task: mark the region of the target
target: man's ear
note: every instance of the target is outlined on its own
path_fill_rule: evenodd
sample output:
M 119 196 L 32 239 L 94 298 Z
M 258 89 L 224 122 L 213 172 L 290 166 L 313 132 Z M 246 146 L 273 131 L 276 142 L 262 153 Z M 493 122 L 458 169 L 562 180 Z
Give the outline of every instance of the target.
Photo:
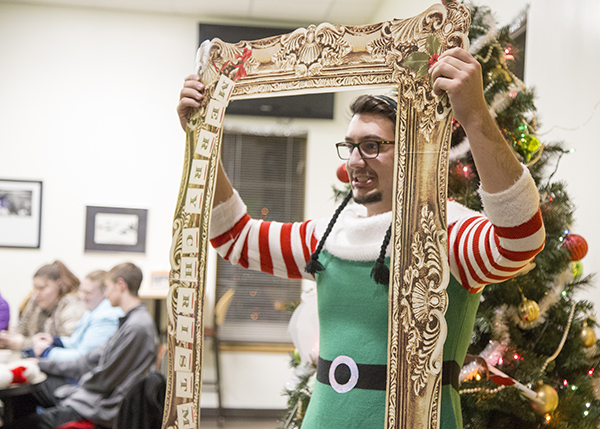
M 120 278 L 117 278 L 115 282 L 118 286 L 120 291 L 123 292 L 128 289 L 127 283 L 125 282 L 123 278 L 119 277 Z

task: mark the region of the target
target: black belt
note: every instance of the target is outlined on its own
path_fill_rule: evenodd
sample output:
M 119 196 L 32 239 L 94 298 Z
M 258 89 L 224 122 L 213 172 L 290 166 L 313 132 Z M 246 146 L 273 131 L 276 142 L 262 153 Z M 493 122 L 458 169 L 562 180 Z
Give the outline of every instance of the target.
M 356 388 L 370 390 L 386 390 L 387 372 L 387 365 L 363 364 L 355 364 L 358 371 L 356 375 L 357 379 L 356 384 L 349 389 Z M 345 387 L 354 382 L 351 381 L 353 369 L 351 366 L 343 362 L 338 364 L 336 361 L 336 366 L 333 373 L 334 382 Z M 317 380 L 322 383 L 328 385 L 333 385 L 330 381 L 330 370 L 334 361 L 325 360 L 319 356 L 317 371 Z
M 336 391 L 343 393 L 354 388 L 369 390 L 386 390 L 387 378 L 387 365 L 363 364 L 357 364 L 351 359 L 345 356 L 338 357 L 335 361 L 326 360 L 319 356 L 317 370 L 317 380 L 321 383 L 328 385 L 332 385 Z M 442 369 L 442 385 L 451 385 L 458 392 L 460 367 L 456 361 L 444 361 Z M 335 369 L 331 373 L 331 365 L 336 362 Z

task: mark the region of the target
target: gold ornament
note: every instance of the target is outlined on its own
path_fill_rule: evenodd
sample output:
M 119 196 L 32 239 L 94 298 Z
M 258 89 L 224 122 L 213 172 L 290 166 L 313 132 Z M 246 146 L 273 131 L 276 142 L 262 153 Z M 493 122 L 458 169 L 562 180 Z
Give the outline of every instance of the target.
M 540 381 L 537 388 L 535 390 L 537 393 L 537 400 L 540 402 L 532 401 L 531 404 L 535 411 L 539 414 L 544 414 L 553 412 L 557 408 L 559 400 L 558 395 L 556 391 L 553 387 L 544 384 Z
M 541 144 L 538 138 L 533 135 L 527 134 L 521 134 L 516 141 L 513 142 L 513 147 L 515 151 L 521 155 L 524 159 L 526 163 L 530 161 L 532 157 L 540 148 Z
M 499 64 L 495 66 L 497 67 L 491 69 L 488 73 L 488 80 L 490 81 L 501 80 L 505 82 L 511 82 L 511 78 L 507 71 L 500 65 Z
M 581 261 L 580 260 L 578 261 L 572 261 L 571 264 L 571 268 L 573 272 L 573 280 L 576 281 L 580 279 L 578 278 L 581 278 L 583 274 L 583 266 Z
M 584 326 L 580 334 L 580 337 L 582 341 L 585 348 L 587 348 L 591 347 L 595 345 L 597 341 L 597 337 L 594 330 L 591 328 L 587 326 L 587 321 L 585 321 Z
M 538 303 L 532 300 L 530 300 L 522 296 L 522 301 L 518 307 L 518 312 L 520 319 L 524 322 L 532 322 L 536 320 L 539 316 L 540 311 Z

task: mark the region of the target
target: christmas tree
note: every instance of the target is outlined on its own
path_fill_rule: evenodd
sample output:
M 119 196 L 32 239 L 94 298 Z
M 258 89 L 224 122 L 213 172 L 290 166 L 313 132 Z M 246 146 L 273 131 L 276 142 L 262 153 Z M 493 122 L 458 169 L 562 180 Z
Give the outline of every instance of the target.
M 538 186 L 541 198 L 540 203 L 547 236 L 545 247 L 525 272 L 508 281 L 484 289 L 470 348 L 472 359 L 461 371 L 461 398 L 465 428 L 598 428 L 600 421 L 600 411 L 594 371 L 599 359 L 596 337 L 592 328 L 596 323 L 591 302 L 577 301 L 576 292 L 590 285 L 591 276 L 583 277 L 581 260 L 587 251 L 585 239 L 570 232 L 575 210 L 568 196 L 566 184 L 551 181 L 562 156 L 570 152 L 559 142 L 541 142 L 536 135 L 537 128 L 534 95 L 514 74 L 514 60 L 519 54 L 510 36 L 509 27 L 497 29 L 490 9 L 471 6 L 472 22 L 470 29 L 471 52 L 481 63 L 486 100 L 502 132 L 523 163 L 528 166 Z M 479 181 L 461 126 L 455 122 L 450 157 L 449 197 L 475 210 L 482 209 L 476 191 Z
M 562 142 L 541 142 L 537 134 L 535 95 L 515 74 L 515 61 L 520 54 L 508 27 L 498 28 L 490 9 L 471 5 L 472 21 L 469 33 L 470 51 L 481 64 L 486 101 L 504 136 L 519 158 L 530 170 L 539 189 L 541 210 L 546 230 L 546 247 L 520 274 L 508 281 L 484 288 L 467 359 L 460 375 L 464 429 L 566 428 L 579 429 L 600 427 L 600 381 L 594 371 L 600 360 L 594 328 L 596 322 L 592 303 L 576 299 L 577 291 L 590 286 L 592 276 L 582 277 L 583 267 L 581 261 L 587 251 L 587 244 L 584 238 L 570 231 L 575 209 L 568 196 L 566 183 L 551 181 L 563 156 L 569 153 Z M 482 211 L 481 202 L 477 194 L 479 180 L 465 134 L 459 123 L 454 123 L 449 168 L 448 197 L 476 211 Z M 314 382 L 314 367 L 304 362 L 295 354 L 292 361 L 298 377 L 286 386 L 289 407 L 282 428 L 298 428 L 310 399 L 311 387 Z M 336 196 L 345 195 L 347 190 L 333 189 Z M 338 178 L 344 175 L 344 170 L 338 170 Z

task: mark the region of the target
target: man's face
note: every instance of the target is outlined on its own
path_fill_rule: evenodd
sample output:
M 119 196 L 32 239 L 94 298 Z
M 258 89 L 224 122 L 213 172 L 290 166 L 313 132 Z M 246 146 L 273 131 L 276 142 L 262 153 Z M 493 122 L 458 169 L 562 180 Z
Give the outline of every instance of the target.
M 394 144 L 381 144 L 377 158 L 369 159 L 363 159 L 357 149 L 353 150 L 351 157 L 347 161 L 346 165 L 355 202 L 366 205 L 368 216 L 384 213 L 392 210 L 393 188 Z M 385 116 L 374 114 L 355 114 L 350 122 L 345 141 L 354 143 L 358 143 L 365 140 L 384 141 L 395 141 L 395 124 Z
M 101 303 L 104 298 L 105 294 L 101 289 L 101 283 L 98 281 L 92 280 L 86 277 L 82 282 L 79 288 L 79 291 L 83 301 L 84 301 L 88 310 L 93 311 Z
M 106 281 L 106 298 L 108 298 L 111 304 L 111 306 L 116 307 L 120 305 L 120 297 L 121 295 L 117 284 L 108 278 Z

